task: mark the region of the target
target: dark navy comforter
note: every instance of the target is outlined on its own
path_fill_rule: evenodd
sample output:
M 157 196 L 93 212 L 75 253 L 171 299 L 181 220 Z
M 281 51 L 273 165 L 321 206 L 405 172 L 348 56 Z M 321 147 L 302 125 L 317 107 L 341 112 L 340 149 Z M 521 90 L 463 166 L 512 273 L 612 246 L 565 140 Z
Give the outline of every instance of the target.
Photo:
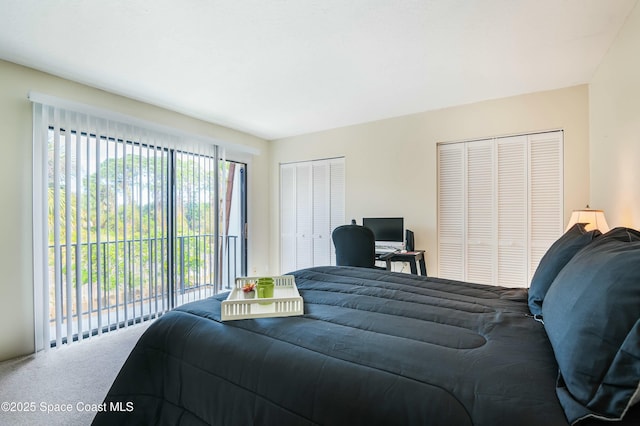
M 107 411 L 98 413 L 93 424 L 270 425 L 485 425 L 567 425 L 566 419 L 554 391 L 558 368 L 543 326 L 529 315 L 526 289 L 508 289 L 362 268 L 320 267 L 293 272 L 304 303 L 304 316 L 220 322 L 220 305 L 226 294 L 179 307 L 155 321 L 143 335 L 120 372 L 105 400 Z M 132 410 L 110 410 L 122 406 Z

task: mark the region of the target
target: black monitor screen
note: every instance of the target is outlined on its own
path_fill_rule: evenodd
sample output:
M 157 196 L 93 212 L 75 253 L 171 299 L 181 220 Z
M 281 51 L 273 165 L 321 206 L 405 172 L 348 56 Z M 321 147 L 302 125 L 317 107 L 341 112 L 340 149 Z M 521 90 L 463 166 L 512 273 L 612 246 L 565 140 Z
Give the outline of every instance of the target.
M 404 242 L 404 227 L 403 218 L 399 218 L 363 218 L 363 225 L 373 231 L 375 236 L 376 241 Z

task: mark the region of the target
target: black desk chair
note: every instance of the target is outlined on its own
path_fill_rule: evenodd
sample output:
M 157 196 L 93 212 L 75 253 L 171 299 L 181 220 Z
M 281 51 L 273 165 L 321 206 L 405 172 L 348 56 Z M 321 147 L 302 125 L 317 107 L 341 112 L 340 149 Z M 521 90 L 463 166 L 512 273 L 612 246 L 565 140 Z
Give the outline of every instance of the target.
M 336 255 L 336 264 L 339 266 L 350 266 L 380 269 L 388 269 L 386 268 L 375 266 L 376 257 L 375 250 L 375 237 L 372 230 L 363 226 L 356 225 L 354 220 L 351 225 L 343 225 L 336 228 L 332 231 L 332 239 L 335 247 Z

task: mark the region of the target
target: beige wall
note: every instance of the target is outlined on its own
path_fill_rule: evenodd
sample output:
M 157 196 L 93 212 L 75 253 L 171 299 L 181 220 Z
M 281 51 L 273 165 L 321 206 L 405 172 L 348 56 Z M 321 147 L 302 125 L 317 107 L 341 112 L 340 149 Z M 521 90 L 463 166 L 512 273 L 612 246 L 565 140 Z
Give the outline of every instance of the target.
M 632 12 L 603 60 L 590 84 L 591 188 L 591 207 L 605 210 L 607 220 L 610 226 L 625 226 L 640 229 L 640 36 L 640 3 Z
M 406 227 L 415 231 L 416 246 L 427 250 L 427 265 L 430 274 L 437 275 L 436 207 L 437 199 L 436 146 L 438 142 L 464 140 L 546 130 L 564 129 L 565 146 L 565 197 L 564 208 L 567 221 L 572 209 L 583 207 L 589 202 L 588 89 L 586 85 L 537 93 L 428 112 L 274 141 L 271 147 L 271 271 L 279 271 L 278 172 L 280 163 L 340 156 L 346 157 L 346 222 L 355 217 L 359 222 L 363 216 L 404 216 Z
M 3 273 L 0 282 L 0 360 L 30 352 L 33 348 L 33 299 L 31 263 L 31 106 L 26 97 L 30 89 L 106 108 L 213 137 L 258 148 L 262 153 L 251 160 L 249 170 L 250 274 L 279 274 L 279 260 L 278 163 L 341 156 L 346 156 L 346 220 L 371 215 L 403 215 L 408 227 L 416 232 L 417 245 L 428 250 L 429 273 L 436 274 L 436 143 L 555 129 L 565 130 L 565 220 L 572 210 L 585 205 L 605 209 L 610 225 L 640 227 L 640 168 L 636 165 L 640 156 L 640 76 L 640 6 L 636 6 L 590 84 L 423 113 L 274 141 L 269 144 L 247 135 L 11 64 L 0 61 L 0 127 L 2 131 L 0 164 L 2 205 L 0 225 L 4 243 L 0 245 L 0 266 Z
M 0 234 L 2 238 L 0 251 L 0 361 L 32 352 L 34 347 L 32 248 L 32 110 L 26 95 L 32 90 L 115 111 L 208 137 L 254 148 L 260 150 L 261 154 L 250 159 L 248 170 L 249 221 L 252 225 L 251 244 L 249 248 L 249 267 L 253 270 L 252 259 L 263 259 L 268 249 L 268 219 L 264 214 L 263 206 L 268 203 L 268 147 L 265 141 L 242 133 L 194 119 L 169 111 L 108 93 L 0 60 L 0 192 L 2 199 L 2 208 L 0 212 Z

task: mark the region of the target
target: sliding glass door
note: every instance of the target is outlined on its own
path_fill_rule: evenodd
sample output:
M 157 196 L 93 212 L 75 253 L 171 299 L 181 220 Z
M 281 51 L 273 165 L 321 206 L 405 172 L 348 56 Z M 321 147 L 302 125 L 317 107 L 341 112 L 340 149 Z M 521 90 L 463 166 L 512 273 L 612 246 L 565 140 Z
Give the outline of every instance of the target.
M 220 213 L 221 258 L 225 263 L 219 268 L 222 272 L 221 279 L 221 288 L 228 291 L 232 286 L 236 277 L 247 275 L 247 241 L 246 237 L 247 219 L 247 183 L 246 179 L 247 164 L 233 161 L 223 161 L 220 171 L 220 189 L 223 206 Z
M 175 226 L 176 244 L 175 249 L 176 303 L 180 304 L 199 299 L 230 289 L 237 276 L 246 275 L 246 241 L 244 233 L 246 222 L 246 164 L 220 159 L 215 165 L 212 158 L 185 152 L 178 152 L 175 158 Z M 216 196 L 218 200 L 218 219 L 214 216 Z M 217 172 L 217 192 L 215 190 Z M 216 222 L 218 238 L 216 242 Z
M 34 180 L 42 179 L 41 197 L 44 211 L 34 218 L 34 234 L 46 240 L 42 248 L 43 260 L 35 259 L 36 306 L 41 298 L 43 333 L 37 340 L 39 347 L 56 346 L 85 338 L 158 316 L 178 305 L 211 296 L 230 287 L 237 276 L 246 275 L 246 164 L 225 160 L 223 150 L 213 146 L 177 144 L 166 137 L 131 127 L 97 121 L 77 113 L 44 112 L 38 114 L 42 127 L 34 127 L 35 164 L 40 161 L 46 173 L 34 172 Z

